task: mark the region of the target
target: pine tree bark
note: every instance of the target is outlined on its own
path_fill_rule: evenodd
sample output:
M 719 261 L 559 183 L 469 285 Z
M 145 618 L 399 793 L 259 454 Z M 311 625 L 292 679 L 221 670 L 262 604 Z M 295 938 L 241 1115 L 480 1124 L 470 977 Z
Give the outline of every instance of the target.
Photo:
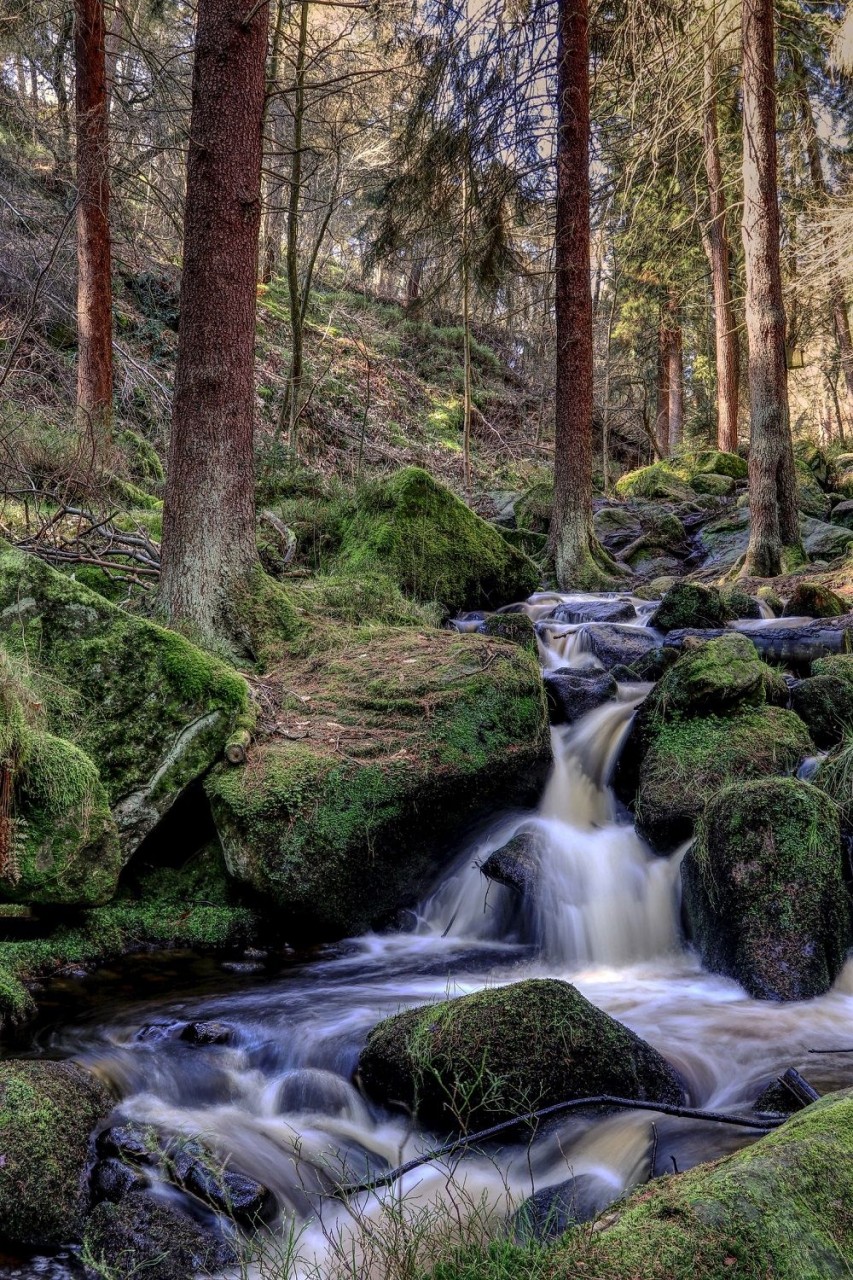
M 592 521 L 593 315 L 590 277 L 589 80 L 588 0 L 560 0 L 558 14 L 557 90 L 557 191 L 555 259 L 556 373 L 555 416 L 555 498 L 550 537 L 555 558 L 557 579 L 561 588 L 596 589 L 610 584 L 619 567 L 608 557 L 595 538 Z
M 669 420 L 670 403 L 669 384 L 669 375 L 670 367 L 668 345 L 669 335 L 664 323 L 663 314 L 661 314 L 658 327 L 657 360 L 657 388 L 655 434 L 659 453 L 662 458 L 668 456 L 670 435 Z
M 169 621 L 182 624 L 206 644 L 245 644 L 245 628 L 236 614 L 258 566 L 255 534 L 253 435 L 256 289 L 261 205 L 261 156 L 268 12 L 262 7 L 246 22 L 253 0 L 198 0 L 184 231 L 179 343 L 165 501 L 160 602 Z
M 777 190 L 776 104 L 773 0 L 742 0 L 743 77 L 743 168 L 744 206 L 742 226 L 746 274 L 746 320 L 749 349 L 750 439 L 749 478 L 751 531 L 743 572 L 751 576 L 768 577 L 803 559 L 797 508 L 796 482 L 789 414 L 780 256 L 780 220 Z
M 91 463 L 98 469 L 106 462 L 111 447 L 113 383 L 112 339 L 112 313 L 108 104 L 108 89 L 105 58 L 105 28 L 103 0 L 75 0 L 74 40 L 76 75 L 76 157 L 78 200 L 77 211 L 77 316 L 78 334 L 77 413 L 78 427 L 90 442 Z
M 667 378 L 669 402 L 668 418 L 669 438 L 669 452 L 673 453 L 679 449 L 683 441 L 684 417 L 683 342 L 677 297 L 672 290 L 668 302 L 668 333 L 667 350 L 668 372 Z
M 705 50 L 704 68 L 703 140 L 704 160 L 709 199 L 710 222 L 703 239 L 711 273 L 714 304 L 716 366 L 717 376 L 717 443 L 720 450 L 734 453 L 738 447 L 739 356 L 730 273 L 730 249 L 727 221 L 727 206 L 719 142 L 713 55 L 711 44 Z

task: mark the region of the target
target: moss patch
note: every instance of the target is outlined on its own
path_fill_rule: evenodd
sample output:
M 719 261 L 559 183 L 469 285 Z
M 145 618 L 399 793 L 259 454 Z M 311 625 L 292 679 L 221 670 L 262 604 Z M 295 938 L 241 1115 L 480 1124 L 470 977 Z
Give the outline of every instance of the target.
M 544 695 L 535 658 L 515 645 L 474 635 L 411 629 L 371 628 L 355 632 L 334 650 L 286 664 L 268 676 L 261 698 L 271 711 L 245 769 L 216 768 L 206 784 L 231 873 L 272 898 L 284 911 L 286 928 L 335 936 L 365 928 L 403 900 L 415 900 L 461 822 L 496 802 L 532 799 L 549 755 Z
M 830 589 L 818 583 L 810 582 L 801 582 L 796 585 L 783 610 L 783 617 L 793 617 L 828 618 L 841 616 L 849 612 L 849 603 Z
M 705 966 L 735 978 L 755 997 L 768 999 L 807 999 L 823 993 L 831 986 L 843 963 L 848 933 L 846 895 L 843 881 L 838 809 L 824 793 L 807 783 L 790 778 L 741 783 L 726 788 L 710 800 L 698 828 L 697 839 L 682 865 L 685 900 L 695 940 Z
M 683 1087 L 677 1075 L 656 1050 L 593 1005 L 568 983 L 550 979 L 533 979 L 400 1013 L 374 1027 L 358 1062 L 363 1087 L 373 1097 L 406 1105 L 433 1127 L 473 1130 L 567 1099 L 603 1093 L 678 1103 L 683 1099 Z
M 686 628 L 713 629 L 723 627 L 736 616 L 718 589 L 691 582 L 677 582 L 667 592 L 662 602 L 651 618 L 650 625 L 663 632 Z
M 687 501 L 691 495 L 691 490 L 685 481 L 667 464 L 659 462 L 650 466 L 626 473 L 617 482 L 615 488 L 618 495 L 625 498 L 641 498 L 676 501 Z

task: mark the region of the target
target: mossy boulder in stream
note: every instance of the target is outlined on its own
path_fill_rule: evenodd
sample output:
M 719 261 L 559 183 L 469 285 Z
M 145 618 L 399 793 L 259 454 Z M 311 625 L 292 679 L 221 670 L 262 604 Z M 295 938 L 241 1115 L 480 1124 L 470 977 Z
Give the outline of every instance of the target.
M 790 778 L 739 783 L 723 790 L 708 803 L 698 829 L 697 840 L 681 864 L 685 903 L 695 942 L 705 966 L 734 978 L 752 995 L 760 999 L 801 1000 L 823 994 L 833 983 L 844 961 L 849 929 L 837 807 L 825 794 L 810 784 Z
M 189 783 L 195 780 L 219 757 L 236 721 L 248 715 L 248 686 L 237 673 L 175 633 L 131 615 L 35 558 L 0 543 L 0 647 L 24 672 L 40 709 L 43 727 L 55 736 L 68 739 L 91 759 L 117 825 L 123 857 L 127 858 Z M 28 810 L 22 817 L 38 825 L 38 815 Z
M 89 1141 L 94 1126 L 112 1109 L 113 1099 L 98 1079 L 73 1062 L 23 1061 L 0 1061 L 0 1238 L 8 1245 L 26 1248 L 55 1246 L 79 1239 L 87 1201 L 86 1178 Z
M 512 546 L 495 529 L 425 471 L 412 466 L 364 487 L 341 523 L 337 562 L 346 572 L 380 571 L 389 575 L 407 595 L 421 601 L 438 601 L 449 614 L 483 605 L 495 607 L 528 597 L 538 586 L 540 573 L 533 561 Z
M 640 767 L 636 809 L 638 829 L 657 849 L 668 850 L 689 838 L 708 801 L 731 782 L 794 772 L 803 759 L 814 750 L 806 725 L 792 712 L 774 706 L 747 707 L 728 717 L 710 716 L 668 719 L 657 726 Z
M 783 609 L 783 617 L 797 617 L 826 618 L 842 616 L 850 611 L 850 603 L 822 584 L 811 582 L 802 582 L 797 584 Z
M 535 656 L 513 643 L 449 631 L 375 628 L 351 633 L 333 652 L 285 663 L 268 677 L 262 698 L 272 711 L 244 768 L 216 767 L 206 784 L 230 873 L 276 903 L 289 937 L 338 937 L 366 929 L 400 906 L 415 902 L 460 836 L 460 824 L 474 820 L 495 806 L 534 802 L 550 758 L 544 694 Z
M 366 1092 L 377 1100 L 405 1105 L 430 1127 L 471 1131 L 568 1099 L 604 1094 L 679 1104 L 685 1093 L 678 1074 L 655 1049 L 589 1002 L 570 984 L 550 978 L 529 980 L 402 1012 L 382 1022 L 372 1031 L 359 1059 L 359 1077 Z
M 853 1091 L 829 1095 L 790 1119 L 774 1133 L 724 1159 L 646 1184 L 595 1225 L 570 1230 L 545 1252 L 502 1241 L 491 1246 L 463 1249 L 432 1272 L 432 1280 L 537 1280 L 542 1277 L 578 1280 L 725 1280 L 839 1280 L 849 1277 L 853 1242 Z
M 86 1226 L 85 1250 L 88 1261 L 87 1274 L 107 1280 L 183 1280 L 196 1275 L 218 1275 L 238 1264 L 237 1250 L 212 1227 L 205 1227 L 167 1202 L 134 1190 L 118 1203 L 102 1202 L 96 1207 Z
M 677 582 L 667 593 L 650 620 L 652 627 L 664 633 L 685 628 L 705 628 L 712 629 L 724 626 L 736 616 L 717 588 L 690 582 Z
M 794 683 L 791 690 L 791 706 L 806 724 L 817 746 L 825 750 L 838 745 L 853 732 L 853 685 L 848 680 L 832 674 L 818 674 Z

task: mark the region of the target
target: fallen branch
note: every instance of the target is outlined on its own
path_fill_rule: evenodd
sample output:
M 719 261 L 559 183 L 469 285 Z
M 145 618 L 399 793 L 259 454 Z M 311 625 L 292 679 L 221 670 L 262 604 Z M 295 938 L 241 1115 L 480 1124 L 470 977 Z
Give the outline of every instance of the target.
M 389 1185 L 405 1174 L 419 1167 L 530 1122 L 589 1107 L 605 1107 L 630 1110 L 644 1110 L 659 1114 L 748 1128 L 764 1134 L 782 1125 L 783 1119 L 768 1118 L 754 1119 L 747 1116 L 716 1112 L 658 1102 L 643 1101 L 603 1094 L 558 1103 L 498 1124 L 472 1134 L 463 1136 L 411 1160 L 379 1177 L 362 1183 L 337 1187 L 336 1196 L 352 1195 Z

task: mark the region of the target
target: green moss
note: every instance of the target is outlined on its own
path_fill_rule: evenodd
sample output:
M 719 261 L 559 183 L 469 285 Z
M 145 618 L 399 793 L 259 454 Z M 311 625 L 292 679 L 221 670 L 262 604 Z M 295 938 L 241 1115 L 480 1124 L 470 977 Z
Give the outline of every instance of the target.
M 845 737 L 853 733 L 853 682 L 846 678 L 832 674 L 818 674 L 794 683 L 791 692 L 791 704 L 793 709 L 807 725 L 816 744 L 823 749 L 831 748 L 840 744 Z
M 532 561 L 508 544 L 500 534 L 427 473 L 417 468 L 408 468 L 364 488 L 341 525 L 341 539 L 337 556 L 338 563 L 346 572 L 384 572 L 393 578 L 404 593 L 422 602 L 437 601 L 450 613 L 484 604 L 496 606 L 527 597 L 539 583 L 539 571 Z
M 522 495 L 515 504 L 515 517 L 517 525 L 521 528 L 546 535 L 549 531 L 554 501 L 554 482 L 545 480 L 531 485 Z
M 805 515 L 822 521 L 827 519 L 830 513 L 830 501 L 822 489 L 810 467 L 800 460 L 796 460 L 797 507 Z
M 686 470 L 694 475 L 707 474 L 720 475 L 736 480 L 746 480 L 748 473 L 747 461 L 736 454 L 713 450 L 705 450 L 697 453 L 684 455 L 683 464 Z M 681 462 L 680 458 L 676 460 L 676 465 Z
M 80 1067 L 70 1062 L 0 1061 L 0 1237 L 15 1247 L 46 1247 L 63 1245 L 79 1237 L 86 1197 L 85 1179 L 89 1136 L 95 1126 L 112 1108 L 112 1099 L 102 1083 Z
M 536 660 L 516 646 L 470 634 L 373 627 L 352 633 L 319 660 L 314 652 L 270 675 L 266 695 L 276 707 L 277 734 L 260 738 L 245 769 L 216 768 L 206 784 L 231 873 L 273 898 L 294 930 L 337 935 L 362 929 L 404 899 L 412 899 L 424 887 L 454 826 L 484 806 L 532 792 L 548 754 L 545 704 Z
M 853 654 L 835 654 L 819 658 L 813 662 L 811 670 L 814 676 L 831 676 L 841 680 L 853 687 Z
M 720 497 L 729 495 L 734 492 L 736 486 L 735 482 L 731 477 L 715 473 L 714 472 L 696 474 L 690 480 L 690 486 L 696 493 Z
M 762 615 L 758 600 L 753 596 L 748 594 L 736 585 L 721 588 L 721 594 L 725 607 L 738 619 L 759 619 Z
M 744 782 L 725 788 L 708 802 L 698 828 L 697 839 L 682 865 L 686 907 L 704 965 L 739 980 L 751 995 L 767 999 L 806 999 L 823 993 L 832 985 L 844 960 L 848 931 L 846 897 L 843 879 L 838 809 L 818 788 L 792 778 Z
M 165 473 L 162 462 L 157 452 L 148 440 L 133 430 L 126 428 L 116 438 L 128 459 L 133 477 L 143 483 L 163 484 L 165 480 Z
M 683 479 L 666 463 L 659 462 L 650 466 L 626 473 L 617 482 L 615 488 L 618 495 L 625 498 L 640 498 L 685 501 L 691 497 L 691 491 Z
M 640 719 L 654 732 L 653 719 L 662 720 L 676 716 L 721 715 L 735 708 L 746 705 L 757 706 L 765 703 L 767 687 L 774 688 L 778 677 L 758 656 L 755 646 L 743 634 L 732 632 L 709 641 L 685 647 L 679 658 L 666 673 L 643 705 Z
M 680 580 L 670 588 L 650 621 L 650 625 L 663 632 L 688 628 L 711 629 L 723 627 L 736 616 L 717 588 Z
M 498 613 L 487 617 L 482 626 L 482 633 L 490 637 L 507 640 L 525 647 L 533 654 L 538 654 L 538 647 L 534 627 L 530 618 L 525 613 Z
M 629 1030 L 593 1006 L 570 984 L 552 979 L 533 979 L 435 1004 L 412 1009 L 388 1018 L 372 1030 L 358 1063 L 362 1086 L 375 1098 L 404 1105 L 433 1127 L 473 1130 L 567 1099 L 604 1093 L 679 1103 L 684 1091 L 678 1076 L 658 1053 Z
M 369 572 L 359 575 L 320 575 L 295 582 L 288 590 L 295 608 L 308 617 L 314 625 L 332 625 L 359 626 L 372 623 L 385 625 L 421 627 L 440 624 L 442 611 L 436 606 L 420 604 L 404 596 L 396 582 L 386 574 Z
M 725 718 L 710 716 L 667 720 L 660 723 L 641 765 L 636 810 L 638 824 L 645 835 L 658 847 L 669 848 L 689 837 L 708 800 L 730 782 L 792 772 L 814 748 L 805 725 L 794 713 L 773 706 L 741 710 Z
M 433 1280 L 617 1280 L 775 1280 L 831 1280 L 849 1276 L 853 1236 L 853 1092 L 829 1095 L 789 1120 L 773 1134 L 723 1160 L 645 1185 L 591 1231 L 584 1226 L 571 1230 L 549 1249 L 543 1263 L 540 1250 L 500 1243 L 489 1249 L 469 1249 L 433 1273 Z
M 783 610 L 783 616 L 788 617 L 804 616 L 814 618 L 829 618 L 841 616 L 849 612 L 850 608 L 849 602 L 822 584 L 810 582 L 801 582 L 796 585 Z

